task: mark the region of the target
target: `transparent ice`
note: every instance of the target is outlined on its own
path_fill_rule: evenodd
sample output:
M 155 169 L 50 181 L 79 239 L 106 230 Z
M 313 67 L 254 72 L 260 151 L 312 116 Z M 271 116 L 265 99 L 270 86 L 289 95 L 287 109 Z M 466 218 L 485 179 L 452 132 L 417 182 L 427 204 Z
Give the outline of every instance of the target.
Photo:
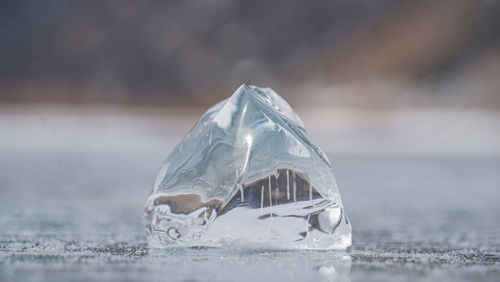
M 345 249 L 351 245 L 351 227 L 343 208 L 341 199 L 330 163 L 325 154 L 309 140 L 302 121 L 283 98 L 271 89 L 241 85 L 231 97 L 215 105 L 207 111 L 167 158 L 159 172 L 152 192 L 145 207 L 145 225 L 153 245 L 161 247 L 196 246 L 268 248 L 277 249 Z

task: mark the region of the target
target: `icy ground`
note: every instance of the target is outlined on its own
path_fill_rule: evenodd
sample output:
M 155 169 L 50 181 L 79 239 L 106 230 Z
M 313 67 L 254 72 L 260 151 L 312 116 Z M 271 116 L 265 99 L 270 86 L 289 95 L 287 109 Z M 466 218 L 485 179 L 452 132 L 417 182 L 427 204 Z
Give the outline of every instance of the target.
M 345 127 L 330 122 L 331 130 L 320 131 L 318 123 L 310 125 L 314 118 L 303 117 L 312 135 L 331 157 L 346 210 L 353 226 L 353 248 L 348 252 L 325 252 L 257 250 L 199 249 L 158 250 L 149 248 L 142 227 L 142 211 L 159 165 L 197 117 L 179 120 L 164 120 L 164 116 L 122 113 L 110 115 L 84 110 L 65 113 L 42 111 L 0 111 L 0 281 L 84 281 L 91 280 L 134 281 L 411 281 L 494 281 L 500 278 L 500 158 L 498 147 L 498 115 L 460 120 L 461 125 L 469 121 L 470 131 L 458 130 L 456 121 L 427 116 L 418 124 L 426 124 L 408 133 L 399 130 L 400 119 L 373 127 L 373 119 L 358 117 Z M 442 135 L 444 127 L 453 132 Z M 391 155 L 391 140 L 396 141 Z M 445 154 L 437 154 L 441 145 Z M 346 129 L 348 125 L 360 131 Z M 415 122 L 414 116 L 406 120 Z M 372 148 L 362 144 L 375 144 Z M 484 127 L 487 121 L 492 128 Z

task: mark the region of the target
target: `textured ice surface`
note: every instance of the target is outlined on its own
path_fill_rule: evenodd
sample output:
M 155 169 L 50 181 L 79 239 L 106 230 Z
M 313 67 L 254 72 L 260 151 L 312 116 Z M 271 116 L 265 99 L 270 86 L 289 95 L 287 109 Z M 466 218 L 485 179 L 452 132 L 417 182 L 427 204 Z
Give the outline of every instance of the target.
M 345 249 L 351 245 L 351 226 L 345 214 L 330 163 L 324 153 L 310 141 L 301 120 L 284 100 L 271 89 L 242 85 L 231 97 L 217 104 L 208 110 L 168 157 L 159 171 L 152 193 L 147 202 L 145 210 L 145 224 L 155 246 L 232 246 L 274 248 Z

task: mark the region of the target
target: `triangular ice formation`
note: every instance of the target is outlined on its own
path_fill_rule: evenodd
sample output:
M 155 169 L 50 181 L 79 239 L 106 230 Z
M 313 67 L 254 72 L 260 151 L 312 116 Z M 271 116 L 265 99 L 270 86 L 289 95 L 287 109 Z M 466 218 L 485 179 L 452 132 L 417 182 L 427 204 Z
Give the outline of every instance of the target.
M 209 109 L 169 156 L 159 171 L 154 188 L 146 206 L 145 224 L 154 244 L 161 246 L 214 246 L 233 245 L 278 248 L 343 249 L 351 245 L 351 228 L 343 209 L 340 196 L 330 164 L 325 154 L 309 140 L 302 121 L 282 98 L 271 89 L 242 85 L 232 96 Z

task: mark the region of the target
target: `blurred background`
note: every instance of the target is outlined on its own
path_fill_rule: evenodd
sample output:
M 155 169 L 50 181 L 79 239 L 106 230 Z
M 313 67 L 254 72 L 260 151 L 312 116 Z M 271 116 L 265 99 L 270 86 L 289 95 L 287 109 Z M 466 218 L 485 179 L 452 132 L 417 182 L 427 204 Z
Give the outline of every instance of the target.
M 0 102 L 5 103 L 95 103 L 176 106 L 207 106 L 229 95 L 243 82 L 272 87 L 295 105 L 378 108 L 419 107 L 429 106 L 497 109 L 500 105 L 499 85 L 500 37 L 500 3 L 492 0 L 396 1 L 392 0 L 372 1 L 323 1 L 290 3 L 286 1 L 188 1 L 80 1 L 52 0 L 48 1 L 2 1 L 0 23 Z
M 0 265 L 0 278 L 48 278 L 69 270 L 82 276 L 97 269 L 115 278 L 149 267 L 140 254 L 123 259 L 133 267 L 124 272 L 99 268 L 99 263 L 122 259 L 116 244 L 134 253 L 148 254 L 141 223 L 142 210 L 161 162 L 209 106 L 231 95 L 242 82 L 272 88 L 290 103 L 304 121 L 312 140 L 331 157 L 344 202 L 353 226 L 352 279 L 361 281 L 380 276 L 382 280 L 417 280 L 423 277 L 442 280 L 500 274 L 500 269 L 481 269 L 490 257 L 500 259 L 500 210 L 498 206 L 500 158 L 500 0 L 446 0 L 260 1 L 65 1 L 6 1 L 0 1 L 0 255 L 6 263 Z M 404 261 L 431 262 L 389 270 L 375 259 L 385 253 Z M 440 265 L 441 273 L 431 266 L 433 254 Z M 444 257 L 442 250 L 458 253 L 460 257 Z M 82 250 L 92 255 L 80 266 Z M 63 263 L 49 259 L 51 255 L 62 256 Z M 160 278 L 168 268 L 155 268 Z M 477 265 L 474 269 L 455 267 L 465 264 Z
M 117 116 L 116 111 L 143 119 L 162 119 L 164 114 L 193 113 L 191 123 L 209 106 L 228 96 L 242 83 L 271 87 L 283 96 L 310 124 L 309 129 L 322 145 L 338 151 L 351 150 L 422 152 L 499 153 L 498 113 L 500 102 L 500 2 L 491 0 L 473 1 L 462 0 L 424 1 L 322 1 L 289 3 L 285 1 L 167 1 L 3 1 L 0 5 L 0 113 L 25 111 L 39 113 L 66 114 L 86 120 L 92 116 L 101 121 L 99 114 Z M 43 115 L 38 125 L 48 138 L 55 133 L 42 128 L 66 126 Z M 106 125 L 102 122 L 88 124 L 89 131 Z M 104 123 L 121 123 L 116 119 L 104 118 Z M 65 125 L 81 128 L 86 126 L 69 122 Z M 3 138 L 4 143 L 18 144 Z

